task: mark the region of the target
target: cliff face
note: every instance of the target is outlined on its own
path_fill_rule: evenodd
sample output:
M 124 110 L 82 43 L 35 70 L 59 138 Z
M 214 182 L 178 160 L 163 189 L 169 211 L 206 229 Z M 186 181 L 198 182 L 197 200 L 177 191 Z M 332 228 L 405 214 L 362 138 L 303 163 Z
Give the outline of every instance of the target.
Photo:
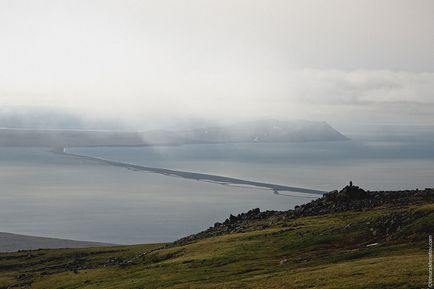
M 434 189 L 430 188 L 422 190 L 384 191 L 366 191 L 359 187 L 351 184 L 339 191 L 337 190 L 327 193 L 322 197 L 300 206 L 296 206 L 293 210 L 283 211 L 268 211 L 262 212 L 257 208 L 235 216 L 231 215 L 222 223 L 217 223 L 205 231 L 181 239 L 176 242 L 182 243 L 203 238 L 233 233 L 243 232 L 252 228 L 261 229 L 271 226 L 282 220 L 287 220 L 305 217 L 344 212 L 351 211 L 364 211 L 382 207 L 390 209 L 417 205 L 434 203 Z M 400 219 L 395 216 L 393 222 L 399 223 Z M 382 224 L 383 229 L 387 230 L 387 224 Z M 256 221 L 262 221 L 260 225 Z

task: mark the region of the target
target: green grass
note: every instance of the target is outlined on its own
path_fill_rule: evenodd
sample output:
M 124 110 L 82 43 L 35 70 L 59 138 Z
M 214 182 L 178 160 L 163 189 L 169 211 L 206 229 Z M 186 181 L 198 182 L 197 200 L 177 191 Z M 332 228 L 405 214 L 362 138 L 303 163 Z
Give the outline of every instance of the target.
M 113 247 L 78 249 L 44 250 L 0 254 L 0 288 L 31 282 L 31 288 L 114 288 L 290 288 L 322 288 L 326 289 L 351 288 L 421 288 L 427 284 L 427 234 L 432 233 L 434 221 L 434 204 L 417 207 L 393 209 L 395 213 L 413 212 L 418 217 L 390 235 L 373 236 L 369 226 L 391 213 L 391 209 L 378 209 L 361 212 L 351 212 L 281 221 L 268 228 L 204 239 L 182 245 L 159 244 Z M 130 260 L 128 265 L 110 264 L 109 260 Z M 17 280 L 16 275 L 25 273 L 33 275 L 30 279 Z M 90 269 L 73 270 L 77 264 Z M 366 247 L 366 244 L 378 242 L 378 246 Z M 263 221 L 252 222 L 252 229 Z M 73 264 L 69 270 L 67 264 Z

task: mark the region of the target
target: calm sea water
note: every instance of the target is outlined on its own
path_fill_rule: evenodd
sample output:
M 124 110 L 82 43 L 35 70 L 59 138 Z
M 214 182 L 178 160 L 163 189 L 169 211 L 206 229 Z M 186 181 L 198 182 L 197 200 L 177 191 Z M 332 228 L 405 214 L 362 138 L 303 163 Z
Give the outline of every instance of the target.
M 206 228 L 217 221 L 222 221 L 231 213 L 235 214 L 253 208 L 284 210 L 310 200 L 301 195 L 290 197 L 276 195 L 269 191 L 261 189 L 232 187 L 130 170 L 54 154 L 44 148 L 0 148 L 0 231 L 54 237 L 130 244 L 169 241 Z M 378 126 L 349 135 L 352 141 L 287 144 L 252 144 L 188 145 L 173 147 L 152 147 L 70 148 L 71 152 L 149 166 L 221 175 L 251 180 L 317 189 L 328 191 L 342 187 L 350 180 L 367 189 L 396 189 L 434 187 L 434 133 L 432 127 L 405 127 Z

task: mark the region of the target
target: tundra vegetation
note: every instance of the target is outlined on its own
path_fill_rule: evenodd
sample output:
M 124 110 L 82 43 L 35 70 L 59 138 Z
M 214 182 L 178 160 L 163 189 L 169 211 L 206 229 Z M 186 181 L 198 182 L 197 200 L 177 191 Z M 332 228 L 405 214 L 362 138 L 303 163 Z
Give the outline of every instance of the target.
M 262 212 L 255 210 L 229 218 L 205 231 L 172 243 L 72 249 L 34 250 L 0 254 L 0 288 L 182 288 L 359 288 L 422 288 L 428 284 L 428 235 L 434 231 L 434 189 L 412 191 L 390 192 L 366 192 L 354 186 L 348 186 L 340 192 L 332 192 L 315 201 L 285 212 Z

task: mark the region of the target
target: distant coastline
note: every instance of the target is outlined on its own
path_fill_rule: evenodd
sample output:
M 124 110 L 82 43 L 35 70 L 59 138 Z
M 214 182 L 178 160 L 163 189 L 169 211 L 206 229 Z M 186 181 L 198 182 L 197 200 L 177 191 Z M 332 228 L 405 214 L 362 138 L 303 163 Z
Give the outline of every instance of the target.
M 14 252 L 20 250 L 52 249 L 69 248 L 85 248 L 90 247 L 113 246 L 117 246 L 117 244 L 107 243 L 102 242 L 80 241 L 76 240 L 64 239 L 45 237 L 25 235 L 2 232 L 0 232 L 0 252 Z
M 174 131 L 161 130 L 141 131 L 119 131 L 97 130 L 51 129 L 32 129 L 0 128 L 0 146 L 33 147 L 66 147 L 129 146 L 175 146 L 187 144 L 215 144 L 238 143 L 289 143 L 331 141 L 343 141 L 349 139 L 325 122 L 301 121 L 285 121 L 264 120 L 242 123 L 221 127 L 208 127 L 204 128 Z

